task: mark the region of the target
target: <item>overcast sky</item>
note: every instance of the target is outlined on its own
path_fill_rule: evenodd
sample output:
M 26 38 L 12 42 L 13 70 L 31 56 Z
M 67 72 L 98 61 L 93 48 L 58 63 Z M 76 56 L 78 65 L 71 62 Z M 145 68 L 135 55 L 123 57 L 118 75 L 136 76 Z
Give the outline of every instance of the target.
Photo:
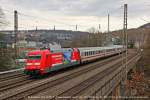
M 0 6 L 4 11 L 7 21 L 9 21 L 9 26 L 5 27 L 5 29 L 13 29 L 13 11 L 16 10 L 19 12 L 19 29 L 35 29 L 36 25 L 38 28 L 45 29 L 53 29 L 54 24 L 55 25 L 57 30 L 58 29 L 75 30 L 75 26 L 77 23 L 78 27 L 78 30 L 83 31 L 87 31 L 89 28 L 94 27 L 98 29 L 98 26 L 100 23 L 101 27 L 101 31 L 107 31 L 107 13 L 110 13 L 110 30 L 117 30 L 122 28 L 123 22 L 123 4 L 126 3 L 128 4 L 128 28 L 134 28 L 138 27 L 143 24 L 148 23 L 144 20 L 150 21 L 150 0 L 0 0 Z

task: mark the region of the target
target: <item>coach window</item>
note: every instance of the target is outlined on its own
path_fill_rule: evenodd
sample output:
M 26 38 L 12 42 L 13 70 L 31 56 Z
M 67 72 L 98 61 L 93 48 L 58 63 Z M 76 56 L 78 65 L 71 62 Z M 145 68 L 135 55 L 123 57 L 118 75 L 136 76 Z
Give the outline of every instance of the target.
M 82 51 L 81 56 L 83 56 L 83 52 Z
M 82 51 L 81 56 L 84 56 L 84 52 L 83 53 Z
M 103 53 L 105 53 L 105 50 L 100 51 Z

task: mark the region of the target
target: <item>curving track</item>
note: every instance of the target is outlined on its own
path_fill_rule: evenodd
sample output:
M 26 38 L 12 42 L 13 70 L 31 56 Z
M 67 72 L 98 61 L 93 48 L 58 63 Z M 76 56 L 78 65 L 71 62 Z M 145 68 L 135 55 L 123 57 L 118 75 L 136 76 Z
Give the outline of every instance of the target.
M 50 77 L 43 79 L 35 80 L 37 79 L 30 79 L 25 76 L 26 77 L 20 77 L 9 80 L 3 80 L 5 81 L 1 82 L 0 83 L 0 98 L 3 99 L 11 99 L 9 100 L 16 99 L 23 99 L 29 97 L 27 96 L 32 96 L 43 95 L 49 93 L 48 91 L 57 86 L 61 86 L 61 84 L 67 84 L 67 81 L 74 80 L 75 78 L 79 81 L 81 81 L 80 83 L 82 87 L 78 86 L 80 85 L 75 85 L 68 89 L 59 91 L 59 93 L 54 93 L 54 95 L 59 96 L 68 95 L 66 94 L 75 95 L 75 93 L 76 92 L 73 92 L 75 90 L 77 89 L 78 91 L 89 86 L 88 83 L 92 84 L 96 82 L 95 78 L 96 79 L 101 79 L 102 77 L 103 76 L 108 74 L 120 65 L 118 64 L 115 65 L 117 66 L 110 68 L 110 66 L 111 66 L 118 62 L 119 64 L 122 59 L 116 60 L 116 59 L 120 58 L 120 55 L 119 55 L 101 61 L 85 65 L 81 67 L 78 67 L 72 70 L 69 70 L 63 73 L 61 72 L 57 73 L 53 78 L 53 75 L 50 75 Z M 102 70 L 93 76 L 88 73 L 92 72 L 94 70 L 100 70 L 100 69 Z M 80 79 L 79 76 L 89 75 L 88 77 L 88 81 L 87 79 Z M 107 66 L 107 63 L 109 63 L 109 66 L 105 68 L 101 66 Z M 8 83 L 8 81 L 10 82 L 9 84 L 5 85 L 4 84 L 5 83 Z M 128 57 L 131 58 L 132 54 Z M 68 91 L 73 91 L 70 92 Z M 1 86 L 3 85 L 3 87 Z M 58 92 L 57 90 L 56 92 Z M 107 74 L 104 74 L 105 73 Z
M 78 76 L 75 80 L 70 80 L 64 84 L 62 83 L 57 86 L 50 87 L 46 90 L 48 91 L 41 92 L 37 94 L 33 95 L 30 96 L 33 97 L 39 97 L 51 95 L 55 97 L 53 98 L 52 96 L 53 100 L 54 98 L 57 99 L 59 97 L 67 97 L 68 99 L 68 95 L 70 97 L 78 95 L 79 93 L 85 89 L 89 88 L 92 84 L 94 84 L 99 81 L 100 81 L 106 76 L 115 70 L 117 70 L 115 69 L 121 66 L 121 65 L 120 61 L 114 61 L 114 62 L 111 66 L 106 68 L 102 70 L 98 69 L 98 68 L 93 71 L 94 72 L 96 72 L 92 74 L 94 75 L 90 75 L 90 72 L 89 74 L 88 72 L 89 76 L 86 78 L 84 78 L 88 75 L 85 76 L 84 74 L 86 74 L 85 72 L 81 77 L 80 75 L 80 79 L 82 77 L 81 81 Z M 81 82 L 76 82 L 77 80 Z M 97 71 L 95 70 L 99 70 L 100 71 Z M 132 56 L 128 57 L 131 58 L 131 57 Z M 74 83 L 72 84 L 69 83 Z

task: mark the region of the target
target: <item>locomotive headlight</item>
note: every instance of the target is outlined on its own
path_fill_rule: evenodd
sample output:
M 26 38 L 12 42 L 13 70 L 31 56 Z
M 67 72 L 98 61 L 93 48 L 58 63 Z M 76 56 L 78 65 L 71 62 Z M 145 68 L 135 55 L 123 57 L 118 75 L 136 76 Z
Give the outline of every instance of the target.
M 40 63 L 34 63 L 34 65 L 40 65 Z
M 25 65 L 29 66 L 33 64 L 32 63 L 28 63 Z

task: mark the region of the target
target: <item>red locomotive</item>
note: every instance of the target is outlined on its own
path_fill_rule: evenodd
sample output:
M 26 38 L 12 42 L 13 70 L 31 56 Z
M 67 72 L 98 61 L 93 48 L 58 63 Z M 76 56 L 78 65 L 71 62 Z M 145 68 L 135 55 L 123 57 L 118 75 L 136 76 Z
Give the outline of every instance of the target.
M 39 74 L 43 74 L 56 70 L 62 69 L 62 68 L 78 64 L 80 63 L 80 56 L 78 50 L 79 49 L 73 48 L 74 49 L 68 48 L 70 49 L 55 50 L 51 51 L 53 50 L 47 50 L 49 49 L 43 50 L 38 50 L 32 51 L 28 53 L 27 54 L 27 59 L 25 69 L 25 73 L 31 75 Z
M 68 67 L 79 64 L 85 62 L 94 60 L 102 57 L 109 56 L 115 54 L 120 53 L 124 51 L 122 46 L 114 46 L 112 47 L 95 47 L 77 48 L 64 48 L 57 50 L 52 50 L 48 49 L 44 50 L 38 50 L 32 51 L 27 53 L 27 57 L 26 64 L 24 72 L 28 75 L 42 75 L 46 73 Z

